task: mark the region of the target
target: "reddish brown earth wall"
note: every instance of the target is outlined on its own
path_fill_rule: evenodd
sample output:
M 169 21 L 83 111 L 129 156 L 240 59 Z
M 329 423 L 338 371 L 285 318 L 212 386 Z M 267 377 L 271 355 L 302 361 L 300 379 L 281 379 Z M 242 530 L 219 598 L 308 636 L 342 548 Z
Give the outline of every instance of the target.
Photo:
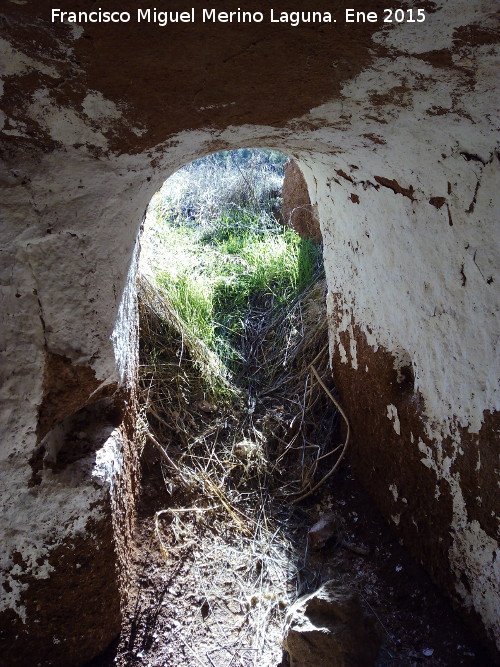
M 285 224 L 290 225 L 302 238 L 310 238 L 320 243 L 322 239 L 317 210 L 311 203 L 306 182 L 303 175 L 295 161 L 291 160 L 285 164 L 285 173 L 282 191 L 282 213 Z
M 444 528 L 453 524 L 453 492 L 448 483 L 429 468 L 421 464 L 422 452 L 418 445 L 419 440 L 432 449 L 433 443 L 425 433 L 425 409 L 419 392 L 415 391 L 412 367 L 401 368 L 399 377 L 393 355 L 382 348 L 375 350 L 367 342 L 366 337 L 358 327 L 353 326 L 358 366 L 356 370 L 343 362 L 337 348 L 332 359 L 333 376 L 340 400 L 348 415 L 351 431 L 349 458 L 356 476 L 370 493 L 378 507 L 400 534 L 404 543 L 426 568 L 435 582 L 453 595 L 457 576 L 469 594 L 473 586 L 465 571 L 450 572 L 449 556 L 453 543 L 452 533 Z M 452 471 L 460 473 L 462 492 L 466 502 L 469 521 L 476 521 L 494 541 L 498 535 L 495 514 L 498 510 L 498 495 L 494 492 L 498 451 L 498 436 L 500 432 L 500 415 L 496 412 L 486 416 L 479 434 L 470 434 L 463 428 L 461 442 L 461 455 L 453 462 Z M 493 655 L 497 653 L 494 644 L 484 631 L 479 615 L 469 608 L 469 620 L 476 631 L 489 645 Z M 403 443 L 387 416 L 387 404 L 396 406 L 401 433 L 412 433 Z M 443 443 L 445 455 L 453 455 L 453 442 L 449 439 Z M 478 468 L 478 456 L 481 456 L 481 474 Z M 341 336 L 348 347 L 349 336 Z M 491 580 L 491 587 L 495 589 L 498 582 Z M 397 488 L 397 499 L 393 495 L 392 488 Z

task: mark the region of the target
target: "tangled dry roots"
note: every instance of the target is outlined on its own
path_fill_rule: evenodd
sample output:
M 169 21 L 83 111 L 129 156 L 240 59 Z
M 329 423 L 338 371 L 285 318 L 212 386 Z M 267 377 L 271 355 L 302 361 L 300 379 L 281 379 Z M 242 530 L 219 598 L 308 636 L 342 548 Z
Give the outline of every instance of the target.
M 190 552 L 201 569 L 199 580 L 203 582 L 210 571 L 213 586 L 238 564 L 238 576 L 232 578 L 230 595 L 245 611 L 245 645 L 252 645 L 253 664 L 263 664 L 263 657 L 279 646 L 284 620 L 284 609 L 304 591 L 304 564 L 297 561 L 296 530 L 303 517 L 296 504 L 313 493 L 335 470 L 348 442 L 338 445 L 337 434 L 338 413 L 334 405 L 329 368 L 324 278 L 318 276 L 313 284 L 276 316 L 267 299 L 257 300 L 248 316 L 241 346 L 246 363 L 235 385 L 213 351 L 191 334 L 156 285 L 142 276 L 138 284 L 141 328 L 140 372 L 143 412 L 141 422 L 142 434 L 160 453 L 165 484 L 173 499 L 170 507 L 157 510 L 153 527 L 161 550 L 167 559 Z M 317 573 L 307 574 L 314 581 Z
M 289 499 L 300 499 L 317 487 L 318 478 L 333 467 L 332 455 L 343 448 L 335 444 L 338 421 L 337 404 L 332 392 L 328 362 L 327 321 L 325 305 L 326 281 L 320 277 L 290 304 L 276 315 L 267 303 L 256 303 L 245 321 L 245 335 L 241 345 L 246 364 L 235 380 L 246 392 L 231 382 L 227 371 L 215 354 L 201 341 L 193 335 L 171 307 L 163 292 L 142 275 L 139 282 L 139 296 L 141 327 L 140 371 L 145 433 L 165 452 L 162 456 L 187 490 L 191 490 L 197 477 L 193 469 L 202 464 L 204 481 L 194 484 L 205 493 L 208 489 L 206 475 L 208 468 L 207 453 L 214 442 L 213 455 L 225 461 L 220 474 L 225 481 L 232 479 L 231 471 L 237 470 L 239 484 L 266 473 L 267 484 L 280 488 Z

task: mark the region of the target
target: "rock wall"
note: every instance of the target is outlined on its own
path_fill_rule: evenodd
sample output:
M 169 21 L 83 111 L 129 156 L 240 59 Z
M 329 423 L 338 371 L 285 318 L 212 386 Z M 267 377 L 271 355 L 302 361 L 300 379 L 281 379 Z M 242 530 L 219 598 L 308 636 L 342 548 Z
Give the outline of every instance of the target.
M 133 283 L 138 232 L 149 199 L 174 169 L 208 152 L 245 146 L 263 146 L 285 151 L 299 163 L 320 219 L 328 281 L 332 370 L 353 429 L 351 455 L 356 472 L 400 535 L 446 593 L 477 620 L 492 642 L 499 636 L 498 595 L 499 572 L 497 475 L 498 393 L 498 161 L 496 88 L 498 53 L 492 3 L 481 0 L 428 3 L 425 24 L 343 24 L 340 9 L 334 11 L 339 25 L 181 24 L 164 29 L 154 24 L 51 24 L 49 0 L 26 4 L 8 0 L 2 7 L 2 204 L 0 287 L 3 316 L 1 338 L 2 407 L 0 412 L 3 526 L 1 561 L 0 640 L 5 663 L 79 664 L 103 648 L 119 628 L 119 603 L 127 588 L 127 537 L 131 527 L 136 469 L 132 437 L 136 319 Z M 119 8 L 136 12 L 136 3 L 124 0 Z M 381 15 L 385 3 L 375 1 L 369 7 Z
M 303 238 L 310 238 L 317 242 L 321 242 L 322 238 L 318 215 L 317 214 L 317 207 L 313 207 L 310 200 L 307 184 L 301 171 L 295 161 L 289 160 L 285 165 L 285 171 L 282 192 L 282 217 L 285 224 L 291 227 Z

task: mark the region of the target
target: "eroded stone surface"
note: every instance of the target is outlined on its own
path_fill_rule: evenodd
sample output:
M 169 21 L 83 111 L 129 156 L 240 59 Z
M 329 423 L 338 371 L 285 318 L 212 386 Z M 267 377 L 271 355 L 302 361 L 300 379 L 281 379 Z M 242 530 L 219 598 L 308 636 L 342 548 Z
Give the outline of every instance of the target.
M 316 207 L 312 206 L 309 195 L 306 182 L 297 164 L 292 159 L 285 164 L 285 173 L 282 192 L 282 214 L 284 223 L 290 226 L 303 238 L 310 238 L 318 242 L 322 240 L 320 227 Z
M 35 483 L 29 483 L 3 506 L 3 517 L 6 534 L 15 537 L 16 551 L 2 553 L 3 607 L 0 613 L 0 649 L 2 664 L 23 666 L 29 664 L 62 666 L 80 664 L 107 646 L 120 630 L 123 596 L 128 587 L 127 576 L 134 501 L 131 484 L 135 460 L 124 430 L 113 428 L 109 423 L 91 425 L 87 419 L 87 429 L 98 449 L 77 457 L 60 456 L 58 461 L 50 465 L 43 462 L 37 471 Z

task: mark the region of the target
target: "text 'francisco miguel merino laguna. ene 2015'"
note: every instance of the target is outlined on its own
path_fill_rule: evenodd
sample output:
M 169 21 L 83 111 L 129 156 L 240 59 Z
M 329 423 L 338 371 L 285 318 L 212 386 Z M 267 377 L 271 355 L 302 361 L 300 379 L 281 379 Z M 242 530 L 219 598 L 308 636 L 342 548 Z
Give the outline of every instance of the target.
M 192 8 L 181 11 L 159 11 L 155 8 L 139 9 L 134 14 L 127 11 L 107 11 L 100 8 L 92 11 L 68 11 L 55 8 L 51 10 L 51 22 L 82 24 L 91 23 L 128 23 L 133 21 L 145 24 L 155 24 L 162 28 L 171 24 L 188 23 L 259 23 L 266 22 L 280 24 L 286 23 L 294 27 L 304 23 L 337 23 L 337 18 L 346 23 L 375 23 L 380 20 L 386 23 L 421 23 L 426 20 L 425 9 L 383 9 L 383 16 L 374 11 L 359 11 L 349 8 L 335 14 L 327 11 L 277 11 L 271 8 L 265 12 L 257 11 L 246 11 L 239 9 L 232 11 L 219 11 L 213 8 L 206 7 L 198 11 Z

